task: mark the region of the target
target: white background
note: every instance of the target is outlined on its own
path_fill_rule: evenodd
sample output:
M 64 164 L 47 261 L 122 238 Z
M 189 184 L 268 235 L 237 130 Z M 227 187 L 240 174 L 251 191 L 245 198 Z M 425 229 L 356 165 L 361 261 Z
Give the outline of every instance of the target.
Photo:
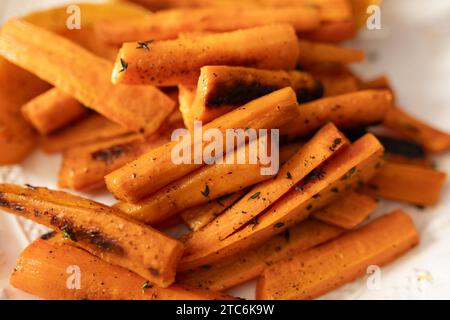
M 438 0 L 386 0 L 383 6 L 382 17 L 382 30 L 373 31 L 363 30 L 356 40 L 351 41 L 349 45 L 365 49 L 369 57 L 368 61 L 354 67 L 363 78 L 369 78 L 383 73 L 388 75 L 395 89 L 398 102 L 413 114 L 450 133 L 450 1 Z M 378 290 L 368 290 L 365 277 L 329 294 L 325 298 L 356 299 L 450 299 L 450 190 L 448 182 L 443 190 L 442 199 L 437 206 L 421 210 L 407 205 L 401 206 L 412 215 L 421 234 L 421 244 L 406 255 L 392 264 L 382 269 L 381 286 Z M 41 231 L 31 224 L 23 221 L 19 223 L 17 219 L 4 213 L 0 213 L 0 298 L 18 299 L 32 297 L 9 286 L 8 278 L 14 266 L 15 259 L 28 242 Z M 38 151 L 20 166 L 0 167 L 0 181 L 27 183 L 55 188 L 60 160 L 60 156 L 47 156 Z M 10 16 L 23 14 L 32 10 L 45 8 L 51 5 L 71 2 L 62 0 L 0 0 L 0 23 Z M 250 298 L 254 297 L 254 287 L 252 283 L 235 288 L 231 293 L 241 297 Z M 450 173 L 450 158 L 447 154 L 436 157 L 438 168 Z M 377 212 L 379 214 L 400 206 L 396 203 L 383 202 Z M 106 203 L 111 203 L 112 199 L 106 194 L 89 195 Z

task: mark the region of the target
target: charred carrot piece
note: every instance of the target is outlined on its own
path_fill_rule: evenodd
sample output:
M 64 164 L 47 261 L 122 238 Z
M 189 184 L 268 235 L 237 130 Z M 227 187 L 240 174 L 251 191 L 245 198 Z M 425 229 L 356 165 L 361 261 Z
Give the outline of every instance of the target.
M 266 269 L 258 281 L 256 295 L 258 299 L 311 299 L 322 295 L 365 274 L 367 268 L 371 265 L 382 266 L 391 262 L 419 243 L 419 236 L 411 218 L 401 210 L 397 210 L 377 219 L 362 228 L 344 235 L 330 242 L 295 255 Z
M 104 261 L 77 247 L 60 240 L 43 240 L 39 239 L 30 244 L 21 254 L 17 261 L 16 266 L 10 278 L 10 283 L 14 287 L 44 299 L 55 300 L 182 300 L 211 300 L 233 299 L 229 295 L 194 288 L 183 285 L 172 285 L 166 289 L 153 285 L 144 278 L 132 272 L 117 266 L 111 265 Z M 81 273 L 79 278 L 74 278 L 73 282 L 69 282 L 70 272 L 75 276 L 78 269 Z M 74 288 L 68 287 L 68 282 Z
M 85 49 L 66 39 L 53 33 L 24 21 L 14 19 L 8 21 L 2 28 L 0 36 L 0 54 L 13 63 L 35 74 L 76 99 L 86 106 L 95 110 L 112 120 L 133 131 L 150 134 L 157 130 L 166 117 L 170 114 L 174 107 L 174 102 L 155 87 L 145 86 L 115 86 L 110 82 L 111 64 L 108 60 L 96 56 Z M 46 43 L 45 49 L 41 43 Z
M 151 84 L 161 86 L 170 86 L 189 82 L 194 78 L 198 77 L 201 67 L 208 65 L 223 65 L 240 66 L 274 70 L 285 69 L 294 69 L 298 59 L 298 45 L 295 31 L 291 25 L 280 24 L 240 30 L 231 32 L 180 38 L 176 40 L 158 41 L 141 43 L 131 42 L 123 45 L 117 58 L 112 77 L 113 83 L 132 84 Z
M 437 129 L 415 118 L 400 108 L 396 107 L 390 110 L 387 114 L 383 124 L 387 127 L 407 138 L 423 146 L 427 151 L 435 153 L 447 151 L 450 147 L 450 134 Z
M 352 191 L 343 195 L 333 203 L 320 210 L 314 212 L 312 216 L 317 219 L 326 223 L 346 229 L 352 229 L 357 226 L 369 217 L 369 216 L 375 209 L 377 205 L 376 200 L 369 196 L 356 192 Z
M 103 142 L 110 139 L 124 136 L 130 134 L 130 131 L 98 114 L 94 114 L 73 124 L 62 130 L 53 134 L 46 136 L 42 139 L 41 145 L 45 152 L 50 153 L 60 152 L 76 146 L 97 142 Z
M 143 136 L 134 134 L 116 138 L 99 143 L 95 143 L 84 146 L 79 146 L 68 149 L 64 152 L 62 165 L 59 174 L 59 187 L 66 188 L 79 191 L 104 187 L 104 176 L 135 159 L 144 153 L 169 141 L 169 133 L 162 135 L 156 133 L 146 140 Z
M 446 179 L 446 173 L 422 166 L 406 164 L 402 164 L 387 162 L 367 185 L 364 191 L 371 195 L 388 199 L 407 202 L 417 205 L 433 205 L 438 202 L 442 188 Z
M 299 116 L 286 125 L 281 129 L 281 133 L 292 137 L 299 136 L 303 136 L 319 128 L 328 122 L 332 122 L 340 129 L 366 126 L 381 123 L 392 106 L 392 96 L 389 91 L 375 90 L 369 90 L 367 91 L 362 91 L 336 96 L 324 98 L 299 106 Z
M 62 128 L 87 114 L 87 109 L 76 100 L 57 89 L 54 88 L 34 98 L 22 106 L 21 110 L 23 115 L 33 126 L 36 130 L 45 135 Z
M 219 241 L 209 242 L 208 246 L 197 238 L 197 232 L 188 235 L 183 239 L 186 247 L 184 254 L 178 268 L 181 271 L 222 260 L 238 252 L 242 251 L 266 240 L 275 234 L 279 233 L 291 226 L 306 219 L 311 213 L 322 208 L 337 199 L 342 193 L 356 188 L 370 179 L 378 169 L 383 151 L 383 147 L 373 135 L 368 134 L 340 152 L 328 163 L 324 166 L 316 169 L 298 184 L 279 201 L 275 202 L 270 208 L 228 237 Z M 261 194 L 252 197 L 256 198 L 265 196 Z
M 292 24 L 296 32 L 307 32 L 316 29 L 320 24 L 320 17 L 317 9 L 300 5 L 296 6 L 271 8 L 263 7 L 256 7 L 249 9 L 237 6 L 224 8 L 217 8 L 211 7 L 191 9 L 176 9 L 157 12 L 147 18 L 134 20 L 99 23 L 96 27 L 97 35 L 105 42 L 116 45 L 121 45 L 126 42 L 130 42 L 148 39 L 159 40 L 176 39 L 180 33 L 199 32 L 225 32 L 268 25 L 280 23 Z
M 108 188 L 118 199 L 129 202 L 137 202 L 155 191 L 203 166 L 202 164 L 173 164 L 171 157 L 172 150 L 179 142 L 175 141 L 150 151 L 131 163 L 115 171 L 105 177 Z M 297 106 L 296 96 L 292 88 L 286 88 L 255 100 L 207 124 L 203 129 L 218 128 L 223 134 L 227 128 L 252 128 L 257 130 L 261 128 L 277 128 L 288 121 L 295 114 Z M 203 147 L 209 144 L 205 140 L 198 143 Z M 197 142 L 191 141 L 191 148 Z
M 10 213 L 27 218 L 61 232 L 68 238 L 84 249 L 108 262 L 131 270 L 152 282 L 162 287 L 167 287 L 174 281 L 176 265 L 183 251 L 183 244 L 147 226 L 123 218 L 117 210 L 93 201 L 63 192 L 49 190 L 45 188 L 24 187 L 7 184 L 0 184 L 0 208 Z
M 279 71 L 265 70 L 250 68 L 223 66 L 206 66 L 201 68 L 195 96 L 195 99 L 189 103 L 184 104 L 183 115 L 188 128 L 192 128 L 192 122 L 196 120 L 204 123 L 208 123 L 215 118 L 226 113 L 255 99 L 277 90 L 287 87 L 291 87 L 296 92 L 298 102 L 302 103 L 321 98 L 323 94 L 323 89 L 320 82 L 316 81 L 312 76 L 304 72 L 292 71 Z
M 259 247 L 253 248 L 233 256 L 226 260 L 221 262 L 209 265 L 205 265 L 193 270 L 177 275 L 177 282 L 200 288 L 217 291 L 223 291 L 250 280 L 256 278 L 263 272 L 266 267 L 274 264 L 283 259 L 308 249 L 337 237 L 343 233 L 345 229 L 333 226 L 311 219 L 292 227 L 273 237 Z

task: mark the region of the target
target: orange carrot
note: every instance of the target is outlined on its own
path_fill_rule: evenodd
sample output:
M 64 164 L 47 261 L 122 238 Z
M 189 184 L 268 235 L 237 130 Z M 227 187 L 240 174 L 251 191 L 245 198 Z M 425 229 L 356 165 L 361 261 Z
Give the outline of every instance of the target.
M 447 151 L 450 147 L 450 134 L 444 132 L 434 128 L 410 115 L 399 107 L 394 107 L 387 114 L 383 124 L 387 127 L 407 138 L 421 145 L 430 152 L 437 153 Z
M 303 66 L 317 63 L 321 63 L 325 62 L 330 63 L 340 63 L 345 64 L 357 62 L 364 60 L 364 51 L 355 49 L 343 47 L 331 44 L 323 43 L 317 43 L 304 40 L 300 40 L 299 43 L 299 64 Z
M 307 73 L 295 71 L 269 70 L 264 70 L 251 68 L 222 66 L 206 66 L 201 68 L 195 98 L 192 102 L 184 104 L 183 109 L 183 116 L 188 128 L 194 127 L 191 122 L 196 120 L 204 123 L 208 123 L 215 118 L 226 113 L 255 99 L 272 92 L 287 87 L 292 87 L 296 93 L 298 102 L 303 103 L 323 97 L 322 85 Z
M 176 266 L 184 248 L 181 243 L 154 229 L 127 219 L 123 218 L 117 210 L 90 200 L 59 191 L 52 191 L 45 188 L 25 187 L 7 184 L 0 184 L 0 207 L 10 213 L 25 217 L 55 230 L 61 231 L 65 236 L 84 249 L 108 262 L 131 270 L 152 282 L 162 287 L 168 287 L 174 280 Z
M 54 88 L 36 97 L 23 105 L 21 110 L 23 115 L 33 126 L 36 130 L 45 135 L 55 131 L 78 119 L 87 114 L 87 109 L 80 104 L 77 100 Z
M 354 92 L 360 90 L 360 84 L 358 78 L 346 67 L 342 65 L 330 64 L 323 64 L 317 65 L 312 66 L 307 66 L 306 71 L 310 73 L 313 77 L 321 82 L 323 86 L 324 96 L 327 97 L 341 95 Z
M 130 131 L 98 114 L 94 114 L 77 122 L 70 126 L 60 131 L 43 138 L 41 145 L 45 152 L 50 153 L 60 152 L 73 147 L 95 142 L 102 142 L 110 139 L 124 136 L 130 134 Z
M 134 84 L 151 84 L 161 86 L 169 86 L 187 82 L 198 76 L 201 67 L 208 65 L 222 65 L 241 66 L 275 70 L 282 69 L 294 69 L 298 59 L 298 44 L 296 35 L 293 26 L 282 24 L 240 30 L 226 33 L 193 36 L 180 38 L 176 40 L 130 43 L 125 43 L 122 47 L 117 58 L 112 77 L 113 83 Z
M 317 219 L 326 223 L 346 229 L 352 229 L 364 221 L 373 212 L 377 205 L 377 202 L 372 198 L 363 194 L 351 191 L 343 195 L 333 203 L 322 209 L 314 212 L 312 216 Z
M 64 242 L 49 240 L 36 240 L 27 247 L 20 255 L 10 279 L 10 283 L 14 287 L 44 299 L 57 300 L 183 300 L 199 299 L 203 300 L 212 299 L 217 300 L 232 299 L 225 294 L 192 288 L 182 285 L 173 285 L 167 288 L 161 288 L 153 285 L 144 278 L 123 268 L 109 264 L 81 249 Z M 81 272 L 80 277 L 76 279 L 77 271 Z M 74 287 L 68 287 L 68 283 Z
M 97 35 L 105 42 L 116 45 L 120 45 L 125 42 L 130 42 L 148 39 L 157 40 L 176 39 L 180 33 L 199 32 L 225 32 L 280 23 L 292 24 L 296 32 L 307 32 L 316 29 L 320 23 L 320 17 L 316 8 L 301 6 L 277 7 L 265 7 L 243 8 L 238 6 L 223 8 L 208 7 L 193 9 L 179 9 L 160 11 L 146 18 L 122 21 L 110 21 L 100 22 L 96 27 Z
M 358 127 L 376 124 L 382 122 L 386 114 L 392 106 L 392 94 L 388 91 L 372 90 L 362 91 L 336 96 L 324 98 L 299 106 L 299 116 L 286 125 L 281 130 L 281 134 L 285 134 L 292 137 L 306 135 L 322 126 L 328 122 L 332 122 L 339 128 L 349 128 Z
M 421 166 L 406 164 L 400 164 L 387 162 L 368 184 L 365 188 L 365 192 L 373 196 L 394 200 L 408 202 L 417 205 L 435 205 L 439 199 L 442 188 L 446 179 L 446 173 Z
M 354 36 L 356 32 L 355 23 L 351 21 L 338 21 L 334 22 L 324 23 L 317 29 L 311 32 L 303 33 L 299 36 L 303 39 L 306 39 L 311 41 L 322 42 L 330 42 L 334 43 L 339 42 L 350 39 Z
M 109 61 L 94 55 L 85 49 L 62 37 L 24 21 L 12 19 L 8 21 L 2 28 L 0 36 L 0 54 L 12 62 L 35 74 L 76 99 L 85 105 L 97 111 L 106 117 L 122 125 L 130 130 L 150 134 L 157 130 L 160 125 L 173 109 L 174 102 L 156 88 L 147 86 L 115 86 L 110 82 L 111 65 Z M 45 48 L 41 45 L 45 43 Z
M 381 266 L 389 263 L 419 243 L 419 236 L 411 218 L 401 210 L 397 210 L 392 213 L 381 217 L 358 230 L 349 233 L 330 242 L 300 253 L 268 268 L 264 272 L 258 282 L 256 295 L 258 299 L 312 299 L 328 292 L 365 274 L 367 268 L 371 265 Z

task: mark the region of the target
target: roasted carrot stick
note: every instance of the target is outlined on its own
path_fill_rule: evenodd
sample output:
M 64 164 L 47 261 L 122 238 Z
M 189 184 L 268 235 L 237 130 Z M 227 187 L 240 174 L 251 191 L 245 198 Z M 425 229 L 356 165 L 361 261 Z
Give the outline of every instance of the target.
M 317 219 L 326 223 L 346 229 L 352 229 L 364 221 L 375 210 L 377 203 L 375 199 L 361 193 L 351 191 L 343 195 L 333 203 L 322 209 L 314 212 L 312 216 Z
M 325 97 L 335 96 L 355 92 L 361 89 L 359 81 L 357 77 L 346 67 L 342 65 L 332 64 L 317 64 L 313 66 L 307 66 L 306 70 L 316 79 L 322 83 Z
M 263 7 L 257 7 L 249 9 L 240 7 L 217 8 L 211 7 L 192 9 L 177 9 L 157 12 L 147 18 L 127 21 L 101 22 L 96 26 L 97 35 L 105 42 L 116 45 L 120 45 L 125 42 L 130 42 L 148 39 L 159 40 L 176 39 L 181 32 L 225 32 L 280 23 L 292 24 L 296 32 L 307 32 L 316 29 L 320 23 L 320 18 L 316 8 L 301 6 L 271 8 Z
M 98 57 L 74 43 L 62 37 L 24 21 L 12 19 L 8 21 L 2 28 L 0 36 L 0 52 L 5 58 L 44 79 L 62 91 L 72 96 L 86 106 L 95 110 L 112 120 L 133 131 L 150 134 L 157 130 L 163 121 L 173 110 L 174 102 L 156 88 L 148 86 L 134 86 L 112 85 L 110 80 L 111 64 L 108 60 Z M 43 48 L 42 43 L 47 44 Z
M 442 152 L 448 150 L 450 147 L 450 134 L 444 132 L 434 128 L 410 115 L 399 107 L 394 107 L 387 114 L 383 124 L 387 127 L 407 138 L 421 145 L 430 152 Z
M 162 287 L 167 287 L 174 281 L 176 265 L 182 253 L 183 247 L 181 243 L 151 228 L 123 218 L 117 210 L 90 200 L 59 191 L 52 191 L 44 188 L 24 187 L 7 184 L 0 184 L 0 207 L 8 212 L 27 218 L 62 232 L 66 237 L 75 242 L 84 249 L 108 262 L 131 270 Z
M 392 96 L 389 91 L 379 90 L 369 90 L 367 91 L 362 91 L 336 96 L 324 98 L 299 106 L 299 116 L 286 125 L 281 130 L 281 134 L 285 134 L 289 136 L 304 136 L 319 128 L 328 122 L 332 122 L 339 128 L 346 128 L 359 127 L 381 123 L 392 105 Z
M 256 295 L 258 299 L 312 299 L 330 291 L 365 274 L 367 268 L 371 265 L 382 266 L 394 260 L 416 245 L 419 241 L 419 236 L 411 218 L 400 209 L 379 218 L 358 230 L 349 233 L 330 242 L 298 254 L 274 265 L 265 270 L 258 282 Z
M 191 238 L 194 233 L 190 234 L 184 239 L 186 247 L 184 256 L 180 262 L 178 269 L 182 271 L 225 259 L 231 255 L 242 251 L 266 240 L 272 236 L 305 219 L 313 212 L 320 209 L 338 198 L 342 192 L 349 191 L 359 186 L 370 179 L 377 170 L 383 150 L 382 146 L 373 135 L 368 134 L 340 152 L 336 157 L 322 168 L 317 169 L 281 199 L 275 203 L 261 215 L 227 238 L 220 241 L 210 242 L 206 247 L 202 241 L 192 241 Z
M 263 69 L 294 69 L 298 59 L 298 44 L 296 34 L 291 25 L 280 24 L 209 35 L 201 35 L 190 37 L 185 37 L 175 40 L 125 43 L 122 47 L 117 58 L 112 77 L 113 83 L 134 84 L 151 84 L 161 86 L 169 86 L 187 82 L 198 76 L 201 67 L 208 65 L 226 65 L 252 67 Z
M 41 145 L 45 152 L 50 153 L 60 152 L 73 147 L 94 142 L 102 142 L 109 139 L 129 135 L 130 131 L 98 114 L 94 114 L 87 117 L 60 131 L 43 138 Z
M 343 47 L 331 44 L 325 43 L 317 43 L 304 40 L 300 40 L 299 43 L 300 52 L 299 57 L 299 64 L 303 66 L 317 63 L 321 63 L 325 62 L 330 63 L 338 63 L 345 64 L 357 62 L 364 60 L 364 51 L 355 49 Z
M 300 148 L 298 152 L 281 167 L 275 178 L 255 185 L 247 194 L 229 209 L 217 218 L 211 223 L 194 233 L 190 234 L 188 246 L 193 251 L 199 251 L 203 248 L 207 247 L 206 243 L 220 242 L 228 237 L 247 224 L 290 191 L 300 181 L 316 168 L 326 161 L 347 145 L 347 140 L 342 133 L 339 132 L 334 125 L 329 124 L 323 128 L 309 141 Z
M 406 164 L 400 164 L 387 162 L 374 177 L 365 187 L 365 192 L 371 195 L 388 199 L 407 202 L 417 205 L 435 205 L 439 199 L 442 188 L 446 179 L 446 173 L 422 166 Z
M 172 162 L 171 155 L 172 150 L 179 142 L 175 141 L 155 149 L 145 154 L 133 162 L 113 172 L 105 177 L 108 188 L 118 199 L 129 202 L 135 202 L 142 199 L 157 190 L 199 168 L 203 164 L 176 164 Z M 292 88 L 286 88 L 255 100 L 219 118 L 204 126 L 204 131 L 215 127 L 223 133 L 229 128 L 252 128 L 257 130 L 261 128 L 277 128 L 288 121 L 295 114 L 297 106 L 296 96 Z M 202 148 L 209 144 L 204 141 L 191 141 L 191 147 L 198 143 Z
M 263 272 L 266 267 L 271 265 L 282 259 L 303 251 L 330 240 L 342 234 L 345 230 L 341 228 L 328 225 L 324 223 L 311 219 L 294 226 L 275 236 L 260 246 L 255 248 L 250 249 L 231 257 L 225 261 L 210 265 L 205 265 L 193 270 L 177 275 L 177 282 L 194 286 L 200 288 L 217 291 L 223 291 L 250 280 L 257 277 Z
M 36 97 L 23 105 L 21 110 L 23 115 L 33 126 L 36 130 L 45 135 L 62 128 L 68 124 L 78 119 L 87 114 L 87 109 L 76 100 L 57 89 L 54 88 Z
M 30 244 L 20 255 L 10 279 L 10 283 L 14 287 L 44 299 L 57 300 L 167 300 L 216 299 L 220 300 L 232 298 L 225 294 L 192 288 L 182 285 L 173 285 L 167 288 L 161 288 L 153 285 L 144 278 L 123 268 L 109 264 L 94 256 L 82 249 L 65 242 L 39 239 Z M 78 279 L 76 272 L 80 272 Z M 74 287 L 68 287 L 68 283 Z
M 206 66 L 201 68 L 195 98 L 191 103 L 186 103 L 183 113 L 188 128 L 192 128 L 192 121 L 201 121 L 206 124 L 215 118 L 266 94 L 287 87 L 292 87 L 296 93 L 298 102 L 302 103 L 321 98 L 323 94 L 323 89 L 320 83 L 307 73 L 295 71 L 283 71 L 279 70 L 275 71 L 241 67 L 219 66 Z
M 213 0 L 168 0 L 164 1 L 156 0 L 131 0 L 134 2 L 144 6 L 152 10 L 156 10 L 176 8 L 191 8 L 216 7 L 220 8 L 239 7 L 247 8 L 251 9 L 257 7 L 272 7 L 301 6 L 309 6 L 318 9 L 322 20 L 326 22 L 348 20 L 352 18 L 352 7 L 349 0 Z
M 350 39 L 355 36 L 356 30 L 355 23 L 351 20 L 347 21 L 339 21 L 324 23 L 318 28 L 311 32 L 305 33 L 301 33 L 300 36 L 302 39 L 306 39 L 311 41 L 320 42 L 328 42 L 335 43 Z
M 0 57 L 0 149 L 0 165 L 10 164 L 19 162 L 25 158 L 34 148 L 37 141 L 35 132 L 27 121 L 22 116 L 20 112 L 20 107 L 25 103 L 36 96 L 51 88 L 49 85 L 31 74 Z
M 147 151 L 159 146 L 169 141 L 169 133 L 162 135 L 156 133 L 146 140 L 143 136 L 137 134 L 133 134 L 83 146 L 79 146 L 68 149 L 64 152 L 62 165 L 59 174 L 58 186 L 62 188 L 67 188 L 78 191 L 97 188 L 104 186 L 104 176 L 135 159 Z

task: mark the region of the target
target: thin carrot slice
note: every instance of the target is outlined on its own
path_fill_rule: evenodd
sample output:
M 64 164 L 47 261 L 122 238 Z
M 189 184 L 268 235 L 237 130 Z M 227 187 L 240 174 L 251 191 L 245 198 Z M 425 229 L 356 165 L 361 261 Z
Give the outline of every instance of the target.
M 258 299 L 312 299 L 328 292 L 365 274 L 367 268 L 371 265 L 381 266 L 391 262 L 419 243 L 419 236 L 411 218 L 401 210 L 397 210 L 392 213 L 383 216 L 358 230 L 349 233 L 330 242 L 298 254 L 274 265 L 265 270 L 258 282 L 256 294 Z
M 383 151 L 383 147 L 373 135 L 367 134 L 339 153 L 323 167 L 317 169 L 310 174 L 307 179 L 303 179 L 297 186 L 259 216 L 227 238 L 220 241 L 210 242 L 206 247 L 202 241 L 190 241 L 191 234 L 184 238 L 186 249 L 178 268 L 181 271 L 212 263 L 224 259 L 236 253 L 244 250 L 264 241 L 291 226 L 306 219 L 311 213 L 322 208 L 338 198 L 340 194 L 358 187 L 370 179 L 378 169 Z
M 151 84 L 161 86 L 171 86 L 189 82 L 194 78 L 198 77 L 201 67 L 208 65 L 223 65 L 240 66 L 274 70 L 285 69 L 294 69 L 298 59 L 298 44 L 295 31 L 291 25 L 280 24 L 240 30 L 226 33 L 211 34 L 180 38 L 176 40 L 158 41 L 141 43 L 131 42 L 123 45 L 117 58 L 112 77 L 113 83 L 134 84 Z
M 136 160 L 113 172 L 105 177 L 108 189 L 119 199 L 128 202 L 137 202 L 155 191 L 203 166 L 203 164 L 174 164 L 171 157 L 172 149 L 180 142 L 174 141 L 148 152 Z M 286 88 L 255 100 L 215 120 L 203 127 L 204 131 L 214 127 L 224 134 L 227 128 L 246 129 L 244 128 L 262 129 L 279 128 L 295 115 L 297 106 L 296 96 L 292 88 Z M 198 143 L 202 148 L 209 144 L 205 141 L 191 141 L 191 147 Z M 224 152 L 228 151 L 225 145 Z
M 317 9 L 300 5 L 295 6 L 270 8 L 266 7 L 256 7 L 249 9 L 237 6 L 224 8 L 207 7 L 194 9 L 177 9 L 157 12 L 147 18 L 122 21 L 111 21 L 101 22 L 95 27 L 98 37 L 109 44 L 119 45 L 123 43 L 148 39 L 159 40 L 176 39 L 181 32 L 225 32 L 280 23 L 292 24 L 296 32 L 307 32 L 316 29 L 320 23 L 320 17 Z
M 387 162 L 374 177 L 365 187 L 365 192 L 373 196 L 394 200 L 407 202 L 417 205 L 433 205 L 438 202 L 442 188 L 445 182 L 447 173 L 439 171 L 419 165 L 402 164 Z
M 55 131 L 64 127 L 70 123 L 78 119 L 87 114 L 87 109 L 76 100 L 57 89 L 53 88 L 27 102 L 21 109 L 23 115 L 33 126 L 36 130 L 45 135 Z
M 313 213 L 312 216 L 317 219 L 326 223 L 346 229 L 352 229 L 367 219 L 370 214 L 375 210 L 377 203 L 375 199 L 364 194 L 352 191 L 341 196 L 338 200 L 326 207 Z
M 139 275 L 117 266 L 111 265 L 81 249 L 60 240 L 43 240 L 39 239 L 30 244 L 20 255 L 10 279 L 10 283 L 14 287 L 44 299 L 55 300 L 182 300 L 200 299 L 205 300 L 212 299 L 216 300 L 231 299 L 229 295 L 189 287 L 182 285 L 173 285 L 167 288 L 162 288 L 155 286 Z M 75 277 L 72 282 L 67 281 L 71 274 Z M 80 277 L 76 278 L 77 272 L 81 272 Z
M 231 257 L 225 261 L 210 265 L 205 265 L 193 270 L 177 275 L 177 282 L 200 288 L 217 291 L 223 291 L 250 280 L 259 276 L 264 270 L 268 266 L 272 265 L 278 261 L 297 253 L 303 251 L 341 235 L 345 230 L 341 228 L 332 226 L 315 220 L 307 220 L 273 237 L 259 247 L 250 249 Z
M 150 134 L 157 130 L 166 117 L 170 114 L 174 107 L 174 102 L 155 87 L 145 86 L 114 86 L 110 80 L 111 69 L 112 65 L 108 60 L 98 57 L 74 43 L 60 36 L 21 20 L 11 19 L 2 28 L 0 36 L 0 54 L 10 61 L 35 74 L 76 99 L 86 106 L 95 110 L 112 120 L 133 131 Z
M 61 231 L 66 237 L 75 242 L 84 249 L 106 261 L 133 271 L 152 282 L 162 287 L 168 287 L 174 280 L 176 266 L 184 248 L 180 242 L 167 236 L 160 232 L 151 228 L 124 218 L 120 215 L 120 211 L 90 200 L 59 191 L 53 191 L 45 188 L 25 187 L 7 184 L 0 184 L 0 208 L 10 213 L 25 217 L 55 230 Z

